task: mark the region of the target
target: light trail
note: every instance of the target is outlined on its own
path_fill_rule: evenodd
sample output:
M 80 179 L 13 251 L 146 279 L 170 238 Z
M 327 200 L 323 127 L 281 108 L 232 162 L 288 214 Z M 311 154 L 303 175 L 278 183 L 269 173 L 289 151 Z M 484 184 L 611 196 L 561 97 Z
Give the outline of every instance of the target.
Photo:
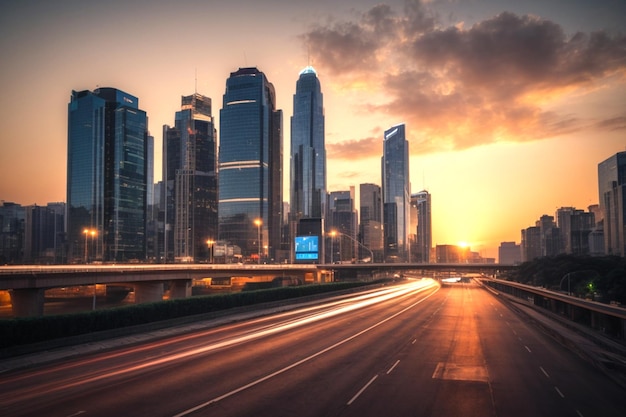
M 132 373 L 197 355 L 233 346 L 276 334 L 292 329 L 319 321 L 396 298 L 409 296 L 437 286 L 433 280 L 419 280 L 411 284 L 388 288 L 375 292 L 329 303 L 290 312 L 290 315 L 322 309 L 326 310 L 290 320 L 274 325 L 270 325 L 245 332 L 241 335 L 227 338 L 210 344 L 149 360 L 132 366 L 124 365 L 119 365 L 114 368 L 87 376 L 83 375 L 69 378 L 64 381 L 56 381 L 43 385 L 33 386 L 31 390 L 22 393 L 23 395 L 4 398 L 0 395 L 0 402 L 12 403 L 25 400 L 30 397 L 57 392 L 78 386 Z M 155 345 L 151 345 L 134 349 L 126 353 L 133 353 L 153 348 Z M 71 364 L 61 369 L 74 368 L 78 365 Z M 119 356 L 119 354 L 105 355 L 109 358 Z M 83 364 L 94 362 L 94 360 L 82 361 Z M 34 374 L 30 374 L 23 377 L 29 377 Z M 60 370 L 56 368 L 50 372 Z M 368 330 L 378 325 L 374 325 Z M 332 347 L 338 346 L 342 342 Z M 380 324 L 387 320 L 383 320 Z

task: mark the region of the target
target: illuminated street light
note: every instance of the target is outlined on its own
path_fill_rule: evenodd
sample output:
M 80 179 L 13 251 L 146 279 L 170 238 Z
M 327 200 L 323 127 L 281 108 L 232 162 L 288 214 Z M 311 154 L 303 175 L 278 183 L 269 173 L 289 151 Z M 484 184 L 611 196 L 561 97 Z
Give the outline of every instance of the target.
M 331 235 L 330 258 L 330 263 L 333 264 L 334 258 L 334 250 L 333 246 L 334 242 L 334 239 L 337 233 L 337 231 L 335 230 L 331 230 L 329 233 L 330 237 Z
M 209 263 L 212 264 L 213 262 L 213 252 L 215 241 L 211 239 L 207 240 L 207 243 L 209 251 Z
M 86 228 L 82 231 L 85 236 L 84 262 L 88 264 L 88 236 L 91 236 L 93 244 L 93 240 L 97 233 L 97 229 L 90 229 Z
M 332 230 L 330 233 L 333 238 L 337 234 L 344 236 L 348 238 L 355 243 L 370 252 L 370 262 L 372 262 L 373 264 L 374 258 L 373 251 L 369 248 L 363 245 L 363 244 L 352 237 L 351 236 L 341 232 L 335 231 L 337 230 Z M 332 239 L 331 241 L 331 249 L 332 247 Z
M 257 227 L 258 234 L 257 238 L 258 258 L 258 264 L 262 263 L 261 262 L 261 241 L 260 243 L 261 237 L 261 226 L 263 222 L 260 218 L 254 219 L 254 223 Z

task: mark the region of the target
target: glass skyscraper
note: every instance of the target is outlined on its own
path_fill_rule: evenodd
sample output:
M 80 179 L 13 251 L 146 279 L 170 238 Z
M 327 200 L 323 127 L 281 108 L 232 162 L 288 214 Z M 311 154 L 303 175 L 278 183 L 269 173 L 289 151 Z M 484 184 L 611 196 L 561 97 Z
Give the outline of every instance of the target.
M 175 113 L 175 127 L 163 126 L 163 176 L 166 185 L 162 190 L 165 194 L 165 223 L 163 251 L 166 261 L 187 262 L 205 261 L 209 259 L 208 240 L 217 240 L 217 190 L 216 131 L 212 114 L 211 98 L 196 93 L 189 96 L 183 96 L 181 100 L 181 110 Z
M 385 256 L 388 261 L 406 261 L 408 246 L 408 230 L 410 219 L 409 213 L 410 209 L 409 154 L 408 142 L 405 137 L 405 124 L 400 124 L 389 129 L 384 132 L 382 165 L 383 212 Z
M 218 217 L 219 238 L 241 247 L 242 255 L 248 258 L 265 257 L 273 258 L 281 243 L 282 185 L 282 111 L 276 109 L 275 89 L 264 74 L 256 68 L 240 68 L 227 79 L 222 108 L 220 112 L 219 181 L 219 194 Z
M 598 179 L 600 208 L 603 218 L 604 240 L 605 253 L 608 255 L 626 256 L 626 152 L 619 152 L 598 164 Z
M 416 233 L 415 248 L 411 248 L 411 253 L 415 254 L 415 257 L 411 259 L 412 262 L 425 263 L 429 263 L 430 257 L 430 253 L 432 246 L 432 234 L 431 211 L 431 196 L 426 189 L 415 194 L 411 195 L 411 205 L 415 204 L 416 218 L 417 218 L 416 229 L 411 231 Z
M 145 111 L 138 109 L 138 98 L 114 88 L 100 88 L 93 91 L 73 91 L 68 108 L 67 211 L 68 262 L 99 260 L 121 262 L 145 259 L 146 198 L 147 188 L 147 117 Z
M 360 229 L 360 237 L 362 245 L 372 251 L 373 257 L 372 262 L 381 262 L 383 259 L 383 234 L 382 211 L 382 194 L 380 185 L 369 184 L 360 184 Z M 366 257 L 366 253 L 361 257 Z
M 323 99 L 320 82 L 313 67 L 309 66 L 300 72 L 296 87 L 296 92 L 293 97 L 293 115 L 291 119 L 291 153 L 290 176 L 291 180 L 290 197 L 290 208 L 292 215 L 292 219 L 296 221 L 302 218 L 323 218 L 325 210 L 326 186 L 325 120 L 324 116 Z

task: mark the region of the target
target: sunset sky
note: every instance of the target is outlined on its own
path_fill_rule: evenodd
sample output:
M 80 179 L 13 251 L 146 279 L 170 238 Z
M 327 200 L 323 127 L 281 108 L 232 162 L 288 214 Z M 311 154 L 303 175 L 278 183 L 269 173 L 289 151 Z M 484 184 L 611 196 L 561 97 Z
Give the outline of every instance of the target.
M 248 0 L 14 1 L 0 0 L 0 199 L 25 205 L 65 201 L 67 122 L 67 105 L 72 91 L 112 86 L 139 97 L 139 107 L 148 113 L 150 133 L 155 137 L 155 179 L 161 178 L 162 125 L 174 123 L 174 114 L 180 107 L 180 96 L 197 92 L 211 97 L 219 134 L 219 111 L 227 77 L 240 67 L 257 66 L 276 87 L 278 108 L 284 111 L 285 186 L 288 191 L 290 120 L 298 71 L 310 63 L 317 69 L 324 95 L 329 192 L 368 182 L 379 184 L 383 131 L 396 123 L 406 123 L 409 140 L 412 193 L 426 188 L 432 195 L 433 245 L 468 242 L 473 250 L 495 258 L 500 241 L 520 241 L 520 229 L 530 226 L 543 214 L 553 215 L 559 206 L 585 208 L 598 202 L 597 163 L 626 148 L 626 0 L 436 0 L 419 2 L 399 0 Z

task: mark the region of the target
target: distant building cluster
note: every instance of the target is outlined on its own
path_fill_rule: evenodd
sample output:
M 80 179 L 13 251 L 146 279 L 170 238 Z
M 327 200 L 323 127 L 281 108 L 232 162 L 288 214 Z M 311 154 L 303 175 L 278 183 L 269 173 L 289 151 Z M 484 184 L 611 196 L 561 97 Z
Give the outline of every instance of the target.
M 383 133 L 381 159 L 381 184 L 360 184 L 360 207 L 355 200 L 355 188 L 328 192 L 327 181 L 323 95 L 317 73 L 310 65 L 300 72 L 293 98 L 293 115 L 290 121 L 289 202 L 283 201 L 283 112 L 277 108 L 274 86 L 258 68 L 241 68 L 228 76 L 220 110 L 219 145 L 211 98 L 195 93 L 181 98 L 181 109 L 175 113 L 173 125 L 162 126 L 162 181 L 154 182 L 154 138 L 148 130 L 148 115 L 139 106 L 139 98 L 115 88 L 98 88 L 93 91 L 73 91 L 68 106 L 68 137 L 66 203 L 26 206 L 4 201 L 0 203 L 0 264 L 122 263 L 127 262 L 175 263 L 286 262 L 328 263 L 359 262 L 433 262 L 431 215 L 431 196 L 427 191 L 411 194 L 409 175 L 409 147 L 404 123 L 393 126 Z
M 613 255 L 626 257 L 626 152 L 619 152 L 598 164 L 598 176 L 599 204 L 589 206 L 587 211 L 571 207 L 562 207 L 556 210 L 555 216 L 542 215 L 533 226 L 521 230 L 521 245 L 514 242 L 502 242 L 499 251 L 499 262 L 503 264 L 514 264 L 533 260 L 539 258 L 567 254 L 592 256 Z

